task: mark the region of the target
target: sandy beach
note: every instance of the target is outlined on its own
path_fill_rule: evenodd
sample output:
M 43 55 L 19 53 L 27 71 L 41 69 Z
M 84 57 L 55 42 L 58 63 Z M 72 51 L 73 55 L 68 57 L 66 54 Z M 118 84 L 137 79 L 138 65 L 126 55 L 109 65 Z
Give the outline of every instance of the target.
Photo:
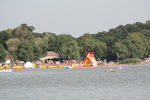
M 34 69 L 14 69 L 13 72 L 7 73 L 0 73 L 0 99 L 3 100 L 149 100 L 150 96 L 149 94 L 150 92 L 150 65 L 133 65 L 129 66 L 122 66 L 122 68 L 115 72 L 105 72 L 106 69 L 114 68 L 113 66 L 111 67 L 95 67 L 73 68 L 54 68 Z

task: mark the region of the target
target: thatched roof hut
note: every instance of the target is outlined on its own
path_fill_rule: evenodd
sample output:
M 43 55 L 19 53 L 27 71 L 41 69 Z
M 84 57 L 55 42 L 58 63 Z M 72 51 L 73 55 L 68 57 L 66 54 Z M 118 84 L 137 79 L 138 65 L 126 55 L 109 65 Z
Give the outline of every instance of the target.
M 59 54 L 56 53 L 52 51 L 46 51 L 48 52 L 44 53 L 40 59 L 42 61 L 48 60 L 51 59 L 55 59 L 60 58 Z

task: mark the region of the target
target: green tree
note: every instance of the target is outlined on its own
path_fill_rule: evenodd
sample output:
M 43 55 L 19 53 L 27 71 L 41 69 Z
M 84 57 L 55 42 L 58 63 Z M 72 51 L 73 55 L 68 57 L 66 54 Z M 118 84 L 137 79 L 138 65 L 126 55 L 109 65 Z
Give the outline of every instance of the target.
M 44 37 L 42 39 L 42 44 L 43 52 L 44 54 L 47 50 L 48 52 L 49 42 L 49 38 L 52 36 L 48 33 L 45 33 Z
M 146 48 L 146 52 L 144 53 L 146 53 L 145 57 L 150 57 L 150 40 L 147 40 L 147 42 L 145 46 Z
M 34 55 L 33 50 L 34 50 L 30 42 L 25 40 L 22 40 L 20 44 L 18 45 L 17 56 L 18 56 L 18 60 L 29 61 L 33 61 L 34 57 Z
M 40 58 L 43 52 L 42 47 L 41 49 L 38 45 L 34 44 L 33 46 L 34 50 L 33 54 L 34 52 L 34 60 L 38 60 L 38 58 Z
M 33 37 L 32 30 L 33 32 L 34 28 L 33 26 L 27 26 L 27 24 L 21 24 L 21 26 L 17 27 L 14 31 L 14 36 L 21 40 L 25 40 L 23 39 L 28 40 L 32 41 Z
M 34 39 L 34 44 L 40 47 L 41 48 L 43 48 L 43 39 L 40 37 L 38 37 Z
M 143 58 L 145 54 L 146 49 L 145 46 L 146 41 L 144 35 L 142 33 L 138 32 L 134 32 L 134 33 L 128 35 L 130 36 L 126 37 L 131 40 L 132 44 L 136 46 L 137 50 L 137 54 L 138 56 L 136 57 L 141 58 Z
M 107 47 L 106 43 L 100 41 L 96 41 L 95 45 L 93 49 L 93 51 L 97 58 L 106 58 L 105 52 L 106 54 Z
M 57 43 L 57 35 L 53 34 L 49 34 L 48 48 L 49 51 L 53 51 L 57 52 L 58 47 L 59 45 Z
M 0 62 L 4 62 L 6 60 L 7 52 L 5 48 L 4 48 L 2 44 L 0 44 Z
M 3 48 L 7 49 L 6 41 L 11 38 L 12 38 L 12 34 L 14 30 L 12 29 L 9 29 L 5 30 L 1 32 L 0 33 L 0 43 L 5 47 Z
M 145 26 L 146 24 L 146 29 L 150 29 L 150 20 L 146 21 L 146 22 Z
M 75 41 L 71 35 L 60 34 L 62 35 L 58 35 L 57 39 L 57 43 L 58 49 L 57 53 L 61 54 L 63 56 L 67 56 L 71 58 L 72 59 L 78 59 L 80 57 L 79 53 L 79 49 L 77 41 Z
M 145 44 L 146 46 L 146 41 L 143 34 L 142 34 L 138 32 L 133 32 L 135 33 L 130 33 L 127 38 L 127 40 L 126 38 L 123 42 L 127 47 L 129 51 L 129 57 L 132 58 L 143 58 L 146 52 L 146 49 Z
M 115 39 L 117 37 L 109 35 L 105 35 L 101 37 L 100 41 L 104 42 L 105 43 L 109 46 L 111 47 L 111 46 L 115 44 L 116 41 L 119 41 Z
M 114 46 L 113 47 L 113 52 L 117 55 L 115 56 L 119 59 L 126 59 L 128 54 L 128 48 L 125 46 L 127 45 L 125 45 L 120 42 L 116 42 Z
M 139 31 L 139 27 L 135 24 L 127 24 L 126 26 L 129 33 L 135 32 Z
M 82 36 L 78 38 L 82 40 L 83 40 L 83 41 L 87 39 L 93 39 L 93 36 L 91 35 L 92 34 L 86 33 Z
M 50 42 L 52 35 L 49 33 L 42 33 L 45 35 L 42 37 L 38 37 L 34 39 L 34 44 L 38 46 L 38 47 L 42 49 L 42 53 L 44 53 L 48 51 L 49 50 L 51 50 L 51 44 L 54 44 L 51 42 Z M 54 42 L 56 41 L 54 38 Z
M 9 50 L 7 50 L 9 55 L 14 59 L 18 57 L 16 56 L 17 52 L 18 46 L 20 44 L 20 40 L 16 38 L 11 38 L 7 41 L 6 42 L 8 49 Z
M 82 49 L 81 50 L 81 54 L 84 56 L 86 56 L 82 54 L 85 54 L 85 52 L 93 52 L 95 54 L 96 58 L 103 58 L 106 50 L 107 48 L 106 43 L 98 41 L 99 40 L 91 39 L 85 39 L 87 40 L 83 41 L 82 40 L 83 44 L 81 47 Z

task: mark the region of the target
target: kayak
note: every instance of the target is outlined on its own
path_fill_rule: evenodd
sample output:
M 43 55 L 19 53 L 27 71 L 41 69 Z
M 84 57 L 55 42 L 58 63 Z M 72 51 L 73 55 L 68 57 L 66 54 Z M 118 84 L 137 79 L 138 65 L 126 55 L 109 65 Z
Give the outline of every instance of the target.
M 105 70 L 105 72 L 116 72 L 118 70 L 112 69 L 109 69 Z
M 12 72 L 14 70 L 10 69 L 4 69 L 0 70 L 0 72 Z

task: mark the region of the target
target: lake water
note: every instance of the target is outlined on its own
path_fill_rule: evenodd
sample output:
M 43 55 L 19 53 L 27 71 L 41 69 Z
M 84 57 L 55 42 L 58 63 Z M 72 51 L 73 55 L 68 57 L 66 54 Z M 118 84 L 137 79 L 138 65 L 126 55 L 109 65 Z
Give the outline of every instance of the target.
M 69 68 L 57 68 L 35 69 L 14 69 L 13 72 L 7 73 L 0 73 L 0 100 L 149 100 L 150 96 L 150 65 L 135 65 L 133 66 L 122 66 L 122 69 L 120 69 L 116 72 L 105 72 L 106 69 L 115 68 L 113 67 L 101 67 L 73 68 L 67 69 Z

